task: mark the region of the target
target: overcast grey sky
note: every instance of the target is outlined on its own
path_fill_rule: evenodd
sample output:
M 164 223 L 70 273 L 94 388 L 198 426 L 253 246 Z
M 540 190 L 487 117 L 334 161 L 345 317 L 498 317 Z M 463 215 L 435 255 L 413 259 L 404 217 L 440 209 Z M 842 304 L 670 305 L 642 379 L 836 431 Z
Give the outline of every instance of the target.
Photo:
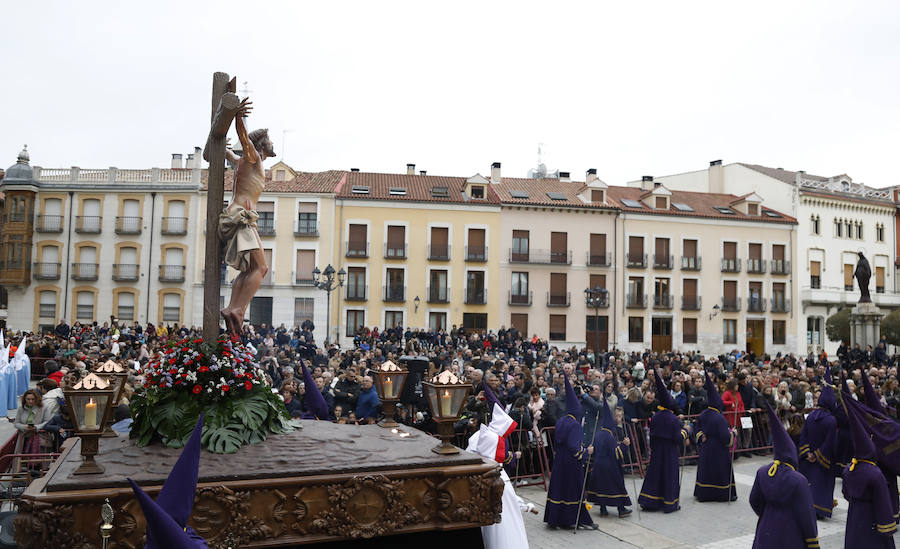
M 704 168 L 710 160 L 743 161 L 831 176 L 843 172 L 876 187 L 897 184 L 896 156 L 900 135 L 898 100 L 900 45 L 900 2 L 722 2 L 372 2 L 117 2 L 4 2 L 0 49 L 4 111 L 0 145 L 0 165 L 11 165 L 23 143 L 28 143 L 33 164 L 49 167 L 166 167 L 172 152 L 186 153 L 206 141 L 212 72 L 223 69 L 246 82 L 255 105 L 250 127 L 267 126 L 286 162 L 300 170 L 356 169 L 401 173 L 409 161 L 432 174 L 463 175 L 488 172 L 492 161 L 502 161 L 505 176 L 523 176 L 536 162 L 536 143 L 545 143 L 548 167 L 570 171 L 579 179 L 592 166 L 607 183 Z

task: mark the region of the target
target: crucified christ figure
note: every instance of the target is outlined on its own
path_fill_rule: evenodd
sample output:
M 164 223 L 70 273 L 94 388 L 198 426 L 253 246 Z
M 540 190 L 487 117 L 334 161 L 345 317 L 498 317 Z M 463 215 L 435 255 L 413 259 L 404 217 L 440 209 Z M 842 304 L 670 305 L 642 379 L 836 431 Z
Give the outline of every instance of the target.
M 254 210 L 265 183 L 265 174 L 262 162 L 267 158 L 276 156 L 266 128 L 247 133 L 244 119 L 252 109 L 251 103 L 245 98 L 241 103 L 235 119 L 235 127 L 242 146 L 243 156 L 239 158 L 230 148 L 225 150 L 227 159 L 236 164 L 232 200 L 219 216 L 218 235 L 224 247 L 225 263 L 241 272 L 233 281 L 230 302 L 221 312 L 226 324 L 226 331 L 231 334 L 238 334 L 242 326 L 245 312 L 268 270 L 257 228 L 258 213 Z

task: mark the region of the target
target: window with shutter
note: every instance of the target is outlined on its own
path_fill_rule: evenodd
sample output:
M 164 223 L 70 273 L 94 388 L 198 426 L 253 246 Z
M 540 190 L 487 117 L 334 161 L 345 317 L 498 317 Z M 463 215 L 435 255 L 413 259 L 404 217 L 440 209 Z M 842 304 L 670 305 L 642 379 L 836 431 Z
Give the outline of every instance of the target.
M 642 267 L 646 265 L 644 257 L 644 241 L 643 237 L 637 236 L 630 236 L 628 243 L 628 256 L 627 261 L 629 267 Z
M 568 263 L 567 233 L 563 232 L 551 232 L 551 263 Z
M 297 250 L 296 264 L 295 269 L 295 281 L 297 284 L 312 285 L 314 281 L 314 276 L 312 272 L 315 268 L 315 250 Z
M 487 256 L 486 239 L 485 229 L 477 229 L 469 228 L 467 237 L 466 258 L 471 261 L 485 261 Z
M 449 229 L 446 227 L 431 227 L 431 238 L 429 248 L 429 259 L 436 260 L 445 260 L 449 259 Z
M 854 268 L 854 264 L 844 264 L 844 287 L 845 291 L 853 291 L 854 287 L 853 276 Z
M 347 250 L 347 257 L 368 257 L 368 249 L 367 226 L 363 224 L 351 224 L 349 227 Z
M 683 318 L 683 332 L 682 339 L 684 344 L 697 344 L 697 318 Z
M 566 315 L 549 315 L 549 339 L 555 341 L 566 340 Z
M 387 227 L 387 241 L 385 257 L 390 258 L 406 258 L 405 232 L 405 226 L 395 226 L 391 225 Z

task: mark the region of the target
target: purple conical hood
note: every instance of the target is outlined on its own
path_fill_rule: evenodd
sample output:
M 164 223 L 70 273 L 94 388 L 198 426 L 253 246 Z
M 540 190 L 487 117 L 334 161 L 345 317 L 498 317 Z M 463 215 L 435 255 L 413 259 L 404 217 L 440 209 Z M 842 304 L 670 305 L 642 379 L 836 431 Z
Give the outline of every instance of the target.
M 822 388 L 818 401 L 818 406 L 833 413 L 836 408 L 836 400 L 833 388 L 831 386 L 833 382 L 831 374 L 830 367 L 826 365 L 826 369 L 824 379 L 825 383 Z
M 157 497 L 156 504 L 176 522 L 182 529 L 186 526 L 192 510 L 198 480 L 202 430 L 204 418 L 202 413 L 191 435 Z
M 672 411 L 677 412 L 677 405 L 671 396 L 662 379 L 662 375 L 661 370 L 657 368 L 654 371 L 654 378 L 656 386 L 657 398 L 659 405 Z
M 319 390 L 310 372 L 302 359 L 299 359 L 305 386 L 304 400 L 307 410 L 301 417 L 304 419 L 314 419 L 327 420 L 329 417 L 329 408 L 323 396 Z
M 487 383 L 484 383 L 483 385 L 486 403 L 489 410 L 493 410 L 494 403 L 503 409 L 505 409 L 504 405 L 500 401 Z
M 714 381 L 710 377 L 706 371 L 704 371 L 705 383 L 705 388 L 707 393 L 708 405 L 709 407 L 714 408 L 720 411 L 724 411 L 725 407 L 720 394 L 717 389 Z
M 887 414 L 875 390 L 870 381 L 867 373 L 862 368 L 861 373 L 862 383 L 864 390 L 865 402 L 867 406 L 887 416 Z
M 566 411 L 568 415 L 572 415 L 576 420 L 580 422 L 583 416 L 583 408 L 572 386 L 568 376 L 565 370 L 563 370 L 566 395 Z
M 768 400 L 769 399 L 762 399 L 765 404 L 767 410 L 770 433 L 772 438 L 774 454 L 774 459 L 784 462 L 788 462 L 796 468 L 799 464 L 798 454 L 796 446 L 788 434 L 783 425 Z
M 184 527 L 180 525 L 163 509 L 146 494 L 130 477 L 128 480 L 141 507 L 145 517 L 147 528 L 147 543 L 144 549 L 168 549 L 172 548 L 187 549 L 197 549 L 201 548 L 208 549 L 208 545 L 197 536 L 189 534 Z
M 863 425 L 859 410 L 853 407 L 847 407 L 847 412 L 853 445 L 853 452 L 852 456 L 857 459 L 876 460 L 876 450 L 873 441 Z M 852 398 L 848 395 L 843 395 L 843 398 Z

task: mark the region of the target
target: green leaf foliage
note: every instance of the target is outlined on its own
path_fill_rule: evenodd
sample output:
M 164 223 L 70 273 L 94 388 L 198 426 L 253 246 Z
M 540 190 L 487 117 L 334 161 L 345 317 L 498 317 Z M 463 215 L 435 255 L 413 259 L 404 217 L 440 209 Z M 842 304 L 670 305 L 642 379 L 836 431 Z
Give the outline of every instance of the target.
M 852 308 L 846 307 L 826 319 L 825 327 L 827 336 L 831 341 L 843 341 L 850 344 L 850 328 L 849 321 Z

